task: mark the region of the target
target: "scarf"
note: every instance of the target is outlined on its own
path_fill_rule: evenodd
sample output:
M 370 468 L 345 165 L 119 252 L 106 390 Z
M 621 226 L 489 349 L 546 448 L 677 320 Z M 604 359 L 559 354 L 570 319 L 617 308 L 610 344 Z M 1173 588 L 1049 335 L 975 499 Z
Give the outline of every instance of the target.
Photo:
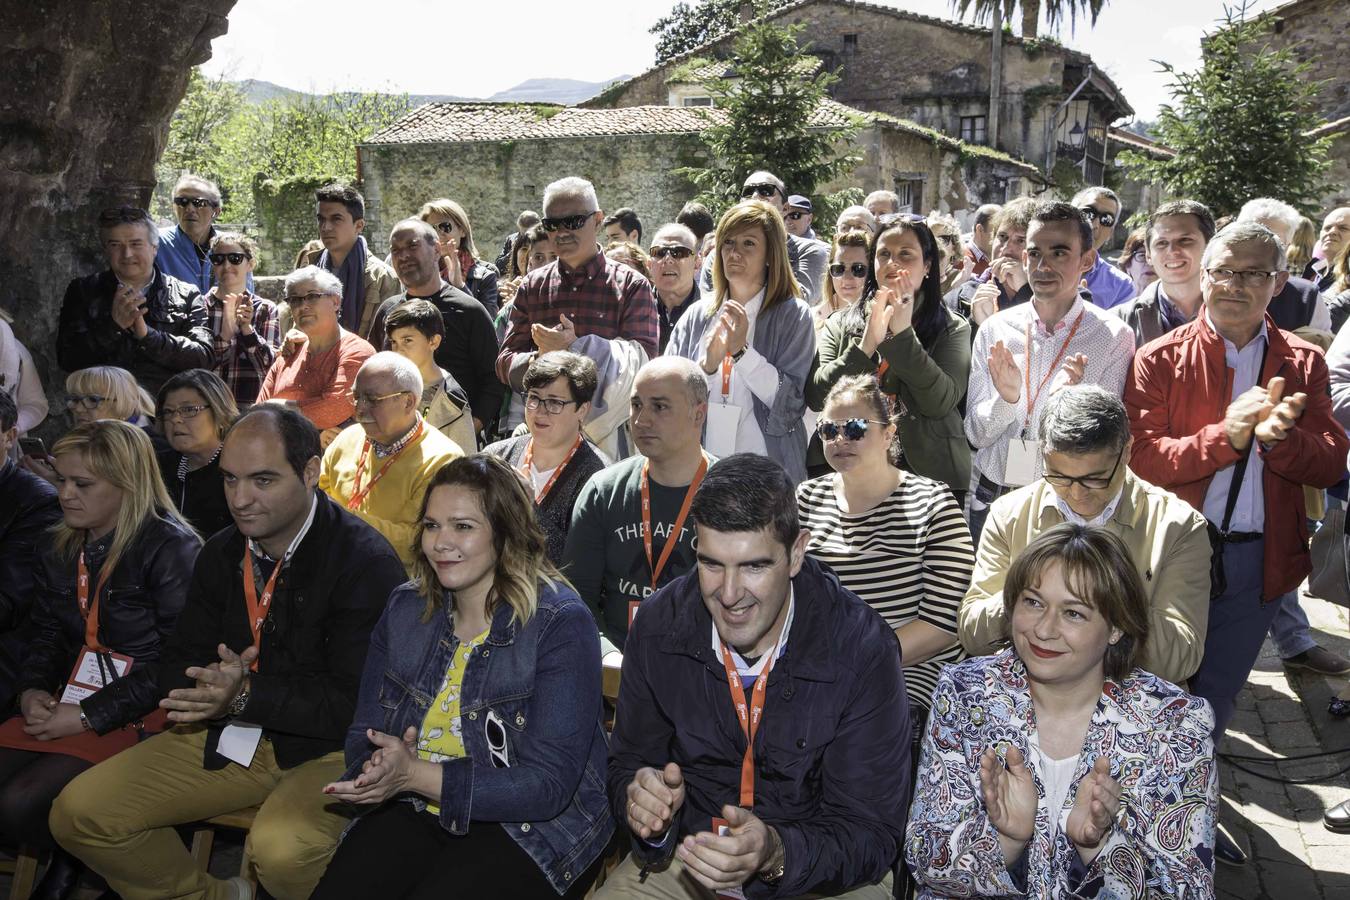
M 355 244 L 337 269 L 333 268 L 329 250 L 323 249 L 318 261 L 318 266 L 337 275 L 343 286 L 342 304 L 339 318 L 341 326 L 349 331 L 359 334 L 365 294 L 364 273 L 367 261 L 368 250 L 364 237 L 358 236 Z

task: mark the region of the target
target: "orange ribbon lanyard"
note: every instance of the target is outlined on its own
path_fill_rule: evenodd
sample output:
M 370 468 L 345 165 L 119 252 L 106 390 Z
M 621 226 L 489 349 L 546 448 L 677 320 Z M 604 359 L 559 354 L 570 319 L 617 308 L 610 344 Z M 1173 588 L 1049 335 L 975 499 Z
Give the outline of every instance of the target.
M 546 483 L 537 494 L 535 498 L 536 505 L 541 505 L 562 472 L 567 466 L 581 445 L 582 437 L 579 432 L 568 453 L 562 462 L 556 467 Z M 527 445 L 519 471 L 528 482 L 533 483 L 532 477 L 530 473 L 534 455 L 533 438 L 531 438 Z
M 649 464 L 644 461 L 640 484 L 642 508 L 642 533 L 645 552 L 652 576 L 651 580 L 652 588 L 656 588 L 660 576 L 677 544 L 692 503 L 693 498 L 708 468 L 707 456 L 703 455 L 699 466 L 687 490 L 678 514 L 668 535 L 659 560 L 653 562 L 653 536 L 648 469 Z
M 876 376 L 879 383 L 889 369 L 889 361 L 883 360 L 879 365 L 877 369 Z
M 89 574 L 86 566 L 83 548 L 78 556 L 77 571 L 77 597 L 80 613 L 85 623 L 85 646 L 97 652 L 108 652 L 108 649 L 101 644 L 98 637 L 99 623 L 99 597 L 102 593 L 111 573 L 107 565 L 103 566 L 91 599 L 89 589 Z
M 366 467 L 366 462 L 371 452 L 372 443 L 368 437 L 364 443 L 353 482 L 353 493 L 346 505 L 349 510 L 354 511 L 358 508 L 368 495 L 375 485 L 384 475 L 404 450 L 416 442 L 422 432 L 425 424 L 425 420 L 419 420 L 416 431 L 399 450 L 394 453 L 385 461 L 383 465 L 371 478 L 369 482 L 364 488 L 360 488 L 360 481 Z
M 265 584 L 261 598 L 257 596 L 254 574 L 253 560 L 246 540 L 243 564 L 243 575 L 245 596 L 249 617 L 249 623 L 253 638 L 253 646 L 260 651 L 262 627 L 270 607 L 277 578 L 285 563 L 285 559 L 278 560 L 271 575 Z M 255 659 L 251 665 L 251 670 L 257 672 L 259 660 Z
M 1030 427 L 1032 415 L 1040 396 L 1048 382 L 1053 379 L 1056 370 L 1067 351 L 1068 347 L 1080 326 L 1085 313 L 1083 309 L 1075 320 L 1057 354 L 1033 395 L 1031 391 L 1031 370 L 1034 355 L 1032 341 L 1033 321 L 1028 321 L 1026 328 L 1025 340 L 1026 352 L 1025 379 L 1025 395 L 1028 401 L 1026 416 L 1024 422 L 1024 431 Z
M 753 809 L 754 797 L 754 739 L 763 716 L 768 679 L 785 634 L 780 633 L 779 639 L 770 651 L 763 669 L 756 679 L 752 689 L 750 702 L 748 707 L 742 682 L 729 650 L 724 642 L 719 642 L 732 699 L 741 728 L 747 739 L 747 745 L 742 764 L 739 805 L 748 810 Z
M 721 364 L 722 380 L 722 394 L 724 398 L 724 403 L 730 397 L 731 389 L 731 377 L 734 361 L 729 353 L 724 358 Z

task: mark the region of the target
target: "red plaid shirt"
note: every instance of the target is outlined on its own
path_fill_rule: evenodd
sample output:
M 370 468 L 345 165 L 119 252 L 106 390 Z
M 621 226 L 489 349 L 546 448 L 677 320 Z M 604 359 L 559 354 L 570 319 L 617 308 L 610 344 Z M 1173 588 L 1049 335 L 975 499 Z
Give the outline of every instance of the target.
M 497 377 L 509 385 L 511 370 L 518 356 L 538 351 L 530 333 L 533 323 L 555 328 L 564 313 L 572 321 L 578 337 L 593 334 L 608 339 L 621 338 L 637 342 L 651 358 L 659 354 L 659 318 L 650 283 L 630 267 L 617 263 L 598 252 L 577 270 L 567 267 L 560 260 L 531 272 L 520 286 L 511 309 L 509 327 L 496 362 Z
M 204 299 L 208 317 L 208 325 L 213 336 L 213 348 L 216 361 L 214 370 L 229 386 L 236 401 L 241 407 L 253 404 L 281 343 L 278 309 L 272 301 L 251 294 L 247 295 L 253 306 L 252 335 L 245 335 L 236 330 L 230 341 L 223 339 L 224 304 L 213 289 Z

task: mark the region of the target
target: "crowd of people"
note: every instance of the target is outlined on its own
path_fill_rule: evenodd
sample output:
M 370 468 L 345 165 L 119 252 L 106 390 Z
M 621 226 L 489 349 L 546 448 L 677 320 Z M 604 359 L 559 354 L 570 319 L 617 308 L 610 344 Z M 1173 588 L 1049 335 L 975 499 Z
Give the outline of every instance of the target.
M 50 448 L 31 434 L 49 413 L 31 355 L 0 320 L 0 840 L 48 858 L 35 897 L 68 898 L 87 872 L 124 900 L 253 897 L 248 878 L 215 879 L 196 864 L 175 828 L 238 810 L 253 810 L 245 851 L 262 891 L 277 900 L 388 897 L 950 897 L 1213 897 L 1215 863 L 1245 861 L 1222 822 L 1216 749 L 1267 634 L 1287 666 L 1346 676 L 1350 662 L 1315 641 L 1297 591 L 1312 568 L 1309 537 L 1345 490 L 1350 398 L 1350 207 L 1330 211 L 1311 249 L 1292 253 L 1303 218 L 1281 200 L 1255 197 L 1228 223 L 1194 200 L 1169 200 L 1108 260 L 1123 210 L 1111 189 L 1090 187 L 1068 201 L 1019 198 L 974 209 L 968 234 L 951 215 L 902 213 L 897 195 L 877 190 L 817 236 L 812 201 L 760 170 L 719 218 L 697 202 L 652 230 L 627 206 L 606 215 L 591 183 L 574 176 L 552 182 L 491 261 L 481 258 L 465 208 L 440 197 L 392 227 L 385 260 L 367 245 L 361 193 L 337 183 L 315 193 L 316 244 L 300 254 L 277 304 L 256 293 L 257 243 L 214 226 L 221 194 L 209 180 L 184 174 L 172 192 L 177 224 L 162 231 L 143 209 L 110 208 L 96 222 L 108 268 L 70 281 L 56 337 L 71 427 Z M 1350 833 L 1350 800 L 1325 812 L 1327 828 Z M 1330 712 L 1350 716 L 1350 692 Z

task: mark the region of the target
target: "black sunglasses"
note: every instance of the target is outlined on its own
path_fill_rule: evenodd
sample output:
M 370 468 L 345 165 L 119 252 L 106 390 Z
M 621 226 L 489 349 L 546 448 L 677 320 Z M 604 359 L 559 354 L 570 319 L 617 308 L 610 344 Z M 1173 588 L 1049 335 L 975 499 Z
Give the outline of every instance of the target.
M 441 234 L 450 235 L 456 227 L 454 223 L 450 221 L 443 221 L 434 226 Z
M 174 197 L 172 201 L 174 205 L 183 208 L 190 206 L 200 209 L 208 206 L 213 208 L 217 205 L 216 202 L 207 198 L 189 197 Z
M 660 260 L 670 257 L 680 260 L 686 259 L 693 255 L 694 251 L 689 248 L 682 246 L 663 246 L 651 248 L 649 255 L 652 260 Z
M 1090 206 L 1080 208 L 1080 212 L 1090 220 L 1095 220 L 1105 227 L 1113 227 L 1116 223 L 1116 215 L 1108 212 L 1104 212 Z
M 846 271 L 850 274 L 857 278 L 865 278 L 868 270 L 866 263 L 855 262 L 846 267 L 844 263 L 832 263 L 829 268 L 830 275 L 837 278 L 844 276 Z
M 806 216 L 810 215 L 812 214 L 802 211 L 793 211 L 785 215 L 785 219 L 793 221 L 797 221 Z
M 818 432 L 823 441 L 829 442 L 839 437 L 841 433 L 845 439 L 851 442 L 859 441 L 866 435 L 870 424 L 889 424 L 878 420 L 870 420 L 863 418 L 852 418 L 841 422 L 836 422 L 829 420 L 820 420 L 817 427 Z
M 755 195 L 766 199 L 773 196 L 781 190 L 777 186 L 771 183 L 758 183 L 747 185 L 743 188 L 741 195 L 742 199 L 747 199 Z
M 251 255 L 244 252 L 227 252 L 223 253 L 212 253 L 207 256 L 212 265 L 218 266 L 222 265 L 227 261 L 233 265 L 241 265 L 246 260 L 251 259 Z
M 561 228 L 570 231 L 576 231 L 582 229 L 594 214 L 594 212 L 555 218 L 546 217 L 541 220 L 541 224 L 545 231 L 554 232 Z

